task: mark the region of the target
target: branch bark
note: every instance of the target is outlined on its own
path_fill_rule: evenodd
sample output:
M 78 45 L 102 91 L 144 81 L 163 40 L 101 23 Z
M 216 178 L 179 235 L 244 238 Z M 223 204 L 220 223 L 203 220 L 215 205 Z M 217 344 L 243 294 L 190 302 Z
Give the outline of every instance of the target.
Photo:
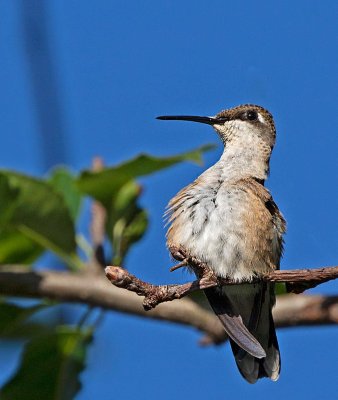
M 0 270 L 0 294 L 18 297 L 43 298 L 54 299 L 60 301 L 81 303 L 142 317 L 177 323 L 195 328 L 207 336 L 203 340 L 203 344 L 214 343 L 220 343 L 227 339 L 222 326 L 215 315 L 208 309 L 187 298 L 158 305 L 155 310 L 145 311 L 142 305 L 142 298 L 131 292 L 114 287 L 102 276 L 45 270 L 37 272 L 27 272 L 18 267 L 15 272 Z M 275 322 L 277 327 L 289 327 L 305 325 L 338 324 L 338 296 L 283 295 L 278 297 L 274 313 Z
M 149 310 L 156 307 L 160 303 L 182 298 L 195 291 L 221 285 L 239 285 L 245 283 L 253 283 L 257 281 L 278 282 L 282 282 L 286 283 L 286 289 L 288 293 L 295 293 L 299 294 L 308 289 L 338 277 L 338 267 L 329 267 L 313 269 L 285 270 L 276 270 L 247 282 L 243 282 L 239 283 L 228 279 L 217 278 L 205 264 L 195 259 L 185 259 L 185 264 L 191 265 L 199 279 L 182 285 L 153 285 L 143 281 L 131 274 L 126 270 L 120 267 L 114 266 L 109 266 L 105 268 L 106 275 L 113 285 L 136 293 L 140 296 L 144 296 L 143 305 L 145 310 Z

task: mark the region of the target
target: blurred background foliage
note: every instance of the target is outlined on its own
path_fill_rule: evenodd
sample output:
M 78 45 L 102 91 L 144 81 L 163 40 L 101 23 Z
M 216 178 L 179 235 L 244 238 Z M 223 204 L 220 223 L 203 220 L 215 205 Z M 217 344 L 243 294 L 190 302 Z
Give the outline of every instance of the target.
M 124 260 L 134 244 L 142 238 L 148 228 L 148 211 L 139 204 L 143 189 L 136 179 L 142 176 L 149 175 L 184 161 L 190 161 L 201 164 L 203 153 L 213 148 L 210 144 L 191 151 L 170 157 L 156 157 L 144 154 L 110 168 L 102 167 L 100 171 L 87 170 L 74 174 L 64 166 L 53 168 L 45 178 L 33 177 L 6 170 L 0 170 L 0 262 L 8 268 L 10 264 L 25 265 L 27 269 L 34 270 L 34 263 L 46 252 L 51 252 L 57 257 L 58 267 L 76 273 L 84 273 L 98 245 L 106 244 L 103 259 L 99 260 L 104 274 L 103 267 L 109 264 L 124 265 Z M 0 306 L 0 336 L 7 339 L 25 340 L 25 347 L 17 370 L 1 390 L 1 399 L 9 400 L 18 399 L 30 400 L 43 399 L 73 399 L 81 387 L 79 376 L 85 366 L 87 348 L 91 343 L 97 326 L 104 316 L 105 311 L 100 312 L 94 323 L 88 322 L 95 311 L 90 305 L 82 313 L 77 324 L 52 323 L 48 324 L 34 321 L 34 316 L 42 310 L 55 307 L 57 303 L 44 300 L 37 300 L 34 305 L 19 304 L 3 297 Z M 105 234 L 101 243 L 90 243 L 78 229 L 78 219 L 82 217 L 90 223 L 91 219 L 89 215 L 82 215 L 81 205 L 85 197 L 103 206 L 105 210 Z

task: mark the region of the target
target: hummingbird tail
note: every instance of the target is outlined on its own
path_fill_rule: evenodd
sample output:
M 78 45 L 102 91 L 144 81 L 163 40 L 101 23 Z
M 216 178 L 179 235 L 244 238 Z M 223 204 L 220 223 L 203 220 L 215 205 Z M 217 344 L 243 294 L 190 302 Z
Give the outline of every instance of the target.
M 268 377 L 274 380 L 278 380 L 280 369 L 280 357 L 278 344 L 272 314 L 272 307 L 275 303 L 274 284 L 262 282 L 255 284 L 245 284 L 206 289 L 205 293 L 212 308 L 222 323 L 229 337 L 232 349 L 236 362 L 238 368 L 243 377 L 250 383 L 255 383 L 259 378 Z

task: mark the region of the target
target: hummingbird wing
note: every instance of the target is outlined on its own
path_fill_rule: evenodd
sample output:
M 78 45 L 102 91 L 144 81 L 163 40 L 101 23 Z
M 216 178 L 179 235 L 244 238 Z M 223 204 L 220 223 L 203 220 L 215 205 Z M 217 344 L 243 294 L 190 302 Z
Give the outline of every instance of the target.
M 204 291 L 213 310 L 220 320 L 230 338 L 241 348 L 253 356 L 258 358 L 262 358 L 266 356 L 266 354 L 263 348 L 256 338 L 252 335 L 244 324 L 241 316 L 233 305 L 224 288 L 219 288 L 209 288 L 204 290 Z
M 268 377 L 274 380 L 278 380 L 280 369 L 280 358 L 279 349 L 272 314 L 272 307 L 275 301 L 274 288 L 273 284 L 263 283 L 229 286 L 225 286 L 221 288 L 212 288 L 205 290 L 208 299 L 211 305 L 223 324 L 229 336 L 232 349 L 236 362 L 238 368 L 243 377 L 250 383 L 255 383 L 259 378 Z M 246 332 L 249 332 L 250 338 L 249 342 L 242 339 Z M 255 341 L 259 343 L 259 347 L 255 346 Z

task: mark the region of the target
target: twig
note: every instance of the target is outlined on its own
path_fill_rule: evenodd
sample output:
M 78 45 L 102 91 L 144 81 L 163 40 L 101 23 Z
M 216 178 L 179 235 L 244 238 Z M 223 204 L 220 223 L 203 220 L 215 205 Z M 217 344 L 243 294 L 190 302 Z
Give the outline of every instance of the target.
M 175 258 L 183 259 L 185 263 L 192 267 L 199 279 L 182 285 L 154 285 L 144 282 L 120 267 L 114 266 L 108 266 L 105 270 L 107 278 L 116 286 L 136 293 L 140 296 L 144 296 L 143 305 L 145 310 L 149 310 L 161 303 L 181 298 L 195 291 L 221 285 L 231 285 L 257 282 L 262 280 L 269 282 L 285 282 L 287 292 L 299 294 L 308 289 L 338 277 L 338 267 L 328 267 L 324 268 L 274 271 L 246 282 L 231 281 L 231 279 L 217 278 L 206 264 L 192 257 L 188 257 L 181 248 L 179 252 L 175 252 Z
M 173 272 L 180 268 L 187 266 L 187 262 L 188 261 L 184 260 L 183 261 L 170 268 L 170 272 Z
M 154 285 L 144 282 L 128 272 L 128 271 L 120 267 L 109 266 L 105 270 L 107 278 L 116 286 L 120 288 L 124 288 L 128 290 L 136 293 L 140 296 L 144 296 L 143 306 L 146 311 L 156 307 L 160 303 L 182 298 L 188 294 L 197 290 L 204 289 L 217 285 L 217 280 L 207 279 L 202 279 L 179 285 Z
M 103 205 L 98 200 L 93 200 L 91 207 L 91 220 L 90 227 L 91 239 L 93 246 L 93 259 L 89 266 L 91 266 L 94 273 L 101 273 L 102 269 L 105 265 L 105 257 L 103 245 L 105 237 L 105 226 L 107 218 L 107 214 L 105 209 Z M 94 172 L 98 172 L 102 170 L 104 166 L 103 160 L 99 157 L 94 157 L 92 164 L 92 169 Z

